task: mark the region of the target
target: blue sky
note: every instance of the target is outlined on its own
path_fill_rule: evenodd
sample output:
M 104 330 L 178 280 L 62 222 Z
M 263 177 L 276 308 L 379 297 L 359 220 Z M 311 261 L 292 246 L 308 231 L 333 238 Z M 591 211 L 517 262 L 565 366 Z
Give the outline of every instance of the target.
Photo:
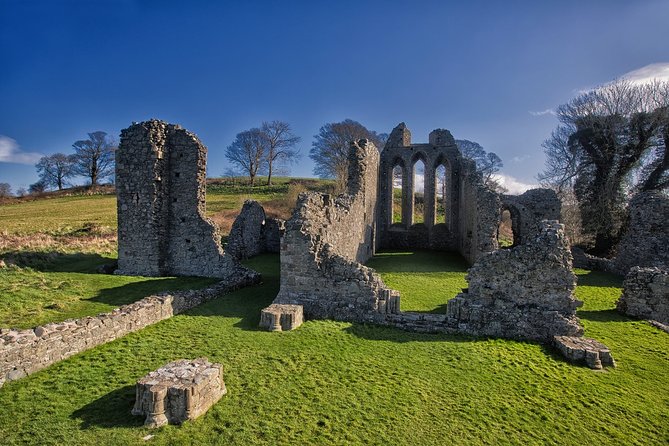
M 302 161 L 292 169 L 293 176 L 312 176 L 313 165 L 307 156 L 314 135 L 324 123 L 352 118 L 379 132 L 389 132 L 399 121 L 407 122 L 415 142 L 424 142 L 433 128 L 448 128 L 456 138 L 475 140 L 504 159 L 503 174 L 520 183 L 532 183 L 544 164 L 540 145 L 557 123 L 554 116 L 546 111 L 570 99 L 577 91 L 604 83 L 631 72 L 633 77 L 669 73 L 669 0 L 605 1 L 478 1 L 460 2 L 289 1 L 273 2 L 247 1 L 58 1 L 0 0 L 0 181 L 24 188 L 38 179 L 33 164 L 38 155 L 71 151 L 72 143 L 99 129 L 116 136 L 132 122 L 156 118 L 180 124 L 197 134 L 209 149 L 209 175 L 221 175 L 229 166 L 222 153 L 237 133 L 269 119 L 287 120 L 302 139 Z

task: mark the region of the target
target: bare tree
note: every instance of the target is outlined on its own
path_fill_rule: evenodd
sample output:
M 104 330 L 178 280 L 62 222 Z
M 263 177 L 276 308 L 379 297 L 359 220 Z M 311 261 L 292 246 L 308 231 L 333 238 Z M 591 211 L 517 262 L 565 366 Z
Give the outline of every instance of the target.
M 666 190 L 669 186 L 669 155 L 666 150 L 669 137 L 669 82 L 655 82 L 639 85 L 624 80 L 620 80 L 580 95 L 558 108 L 557 113 L 560 124 L 543 146 L 546 157 L 546 168 L 538 177 L 542 184 L 555 187 L 559 191 L 572 188 L 579 203 L 583 234 L 594 241 L 593 252 L 604 256 L 609 253 L 619 238 L 625 214 L 625 206 L 631 192 L 645 190 Z
M 115 151 L 116 147 L 115 141 L 104 132 L 98 131 L 88 134 L 89 139 L 77 141 L 72 145 L 75 151 L 74 160 L 74 173 L 88 178 L 92 186 L 96 186 L 103 179 L 114 174 Z
M 12 196 L 11 189 L 11 187 L 9 183 L 0 183 L 0 198 L 7 198 Z
M 256 176 L 261 170 L 267 162 L 266 151 L 266 139 L 262 130 L 258 128 L 252 128 L 252 129 L 238 133 L 232 144 L 226 148 L 225 155 L 228 160 L 235 166 L 241 169 L 248 174 L 251 185 L 254 185 Z
M 75 160 L 74 156 L 69 156 L 61 153 L 57 153 L 52 155 L 42 157 L 36 165 L 37 170 L 40 178 L 40 182 L 46 187 L 55 187 L 60 191 L 67 185 L 66 180 L 75 174 Z
M 302 139 L 293 134 L 289 124 L 285 122 L 276 120 L 269 122 L 262 122 L 261 130 L 266 141 L 265 156 L 267 161 L 268 175 L 267 185 L 271 185 L 273 172 L 276 162 L 285 165 L 297 160 L 299 156 L 299 149 L 294 148 Z
M 367 139 L 374 143 L 379 150 L 383 148 L 387 135 L 377 133 L 369 130 L 357 121 L 348 119 L 337 123 L 328 123 L 321 127 L 312 144 L 309 157 L 315 162 L 314 173 L 322 178 L 335 178 L 338 191 L 343 190 L 347 180 L 348 168 L 348 156 L 350 143 L 359 139 Z
M 27 195 L 28 194 L 27 190 L 23 187 L 19 187 L 21 188 L 17 189 L 16 194 L 17 197 L 23 197 Z

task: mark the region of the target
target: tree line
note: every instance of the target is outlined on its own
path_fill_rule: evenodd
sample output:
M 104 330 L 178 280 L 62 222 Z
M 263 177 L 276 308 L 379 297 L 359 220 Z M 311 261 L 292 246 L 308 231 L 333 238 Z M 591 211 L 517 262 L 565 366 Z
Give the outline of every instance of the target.
M 546 158 L 545 170 L 537 176 L 542 185 L 554 188 L 563 199 L 574 198 L 584 246 L 597 255 L 612 255 L 625 225 L 627 203 L 634 194 L 643 191 L 669 192 L 669 151 L 666 146 L 669 141 L 669 82 L 657 81 L 641 84 L 620 80 L 581 94 L 556 109 L 559 125 L 542 145 Z
M 226 148 L 226 157 L 231 164 L 249 177 L 250 184 L 254 185 L 258 174 L 267 174 L 267 184 L 271 185 L 272 175 L 278 165 L 285 168 L 299 160 L 302 154 L 296 146 L 302 139 L 293 134 L 291 127 L 288 123 L 281 121 L 262 122 L 260 127 L 250 129 L 237 134 L 235 140 Z M 309 157 L 314 163 L 313 173 L 320 178 L 334 179 L 336 191 L 344 191 L 348 170 L 348 154 L 351 141 L 366 139 L 372 142 L 381 151 L 388 138 L 388 134 L 370 130 L 362 124 L 352 119 L 346 119 L 340 122 L 327 123 L 322 126 L 312 142 Z M 492 188 L 499 191 L 503 189 L 493 176 L 503 165 L 501 159 L 494 153 L 485 151 L 480 144 L 466 140 L 456 141 L 464 156 L 474 160 L 485 183 Z

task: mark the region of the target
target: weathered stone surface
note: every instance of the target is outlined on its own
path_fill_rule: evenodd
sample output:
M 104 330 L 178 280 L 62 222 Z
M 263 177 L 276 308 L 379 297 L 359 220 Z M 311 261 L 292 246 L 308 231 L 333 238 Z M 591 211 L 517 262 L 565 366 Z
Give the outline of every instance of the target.
M 364 139 L 351 144 L 349 159 L 348 189 L 346 193 L 334 198 L 326 194 L 311 193 L 301 194 L 295 211 L 291 219 L 286 222 L 286 230 L 281 243 L 281 289 L 274 303 L 303 305 L 305 318 L 363 321 L 381 320 L 387 311 L 399 311 L 399 296 L 387 288 L 379 276 L 371 269 L 360 264 L 373 256 L 376 218 L 375 212 L 379 155 L 374 145 Z
M 177 125 L 169 124 L 156 119 L 132 125 L 121 132 L 121 141 L 116 154 L 116 185 L 118 205 L 118 274 L 153 276 L 176 275 L 215 277 L 235 283 L 255 273 L 243 267 L 230 256 L 224 256 L 220 242 L 221 236 L 217 228 L 205 215 L 206 173 L 206 148 L 195 135 Z
M 593 339 L 581 337 L 563 336 L 555 336 L 553 342 L 554 346 L 572 363 L 582 363 L 593 369 L 599 370 L 606 366 L 615 367 L 615 362 L 608 348 L 603 344 Z
M 257 201 L 251 200 L 246 200 L 240 213 L 235 220 L 233 224 L 228 238 L 228 242 L 225 250 L 226 254 L 238 260 L 242 260 L 267 252 L 279 252 L 280 246 L 280 240 L 284 227 L 284 221 L 277 219 L 268 219 L 263 208 Z
M 657 267 L 669 269 L 669 224 L 667 220 L 669 216 L 669 197 L 657 192 L 643 192 L 634 196 L 630 202 L 628 209 L 629 217 L 626 230 L 617 249 L 617 254 L 613 262 L 613 272 L 625 276 L 633 266 L 648 267 Z
M 503 195 L 501 199 L 503 209 L 508 209 L 511 215 L 513 236 L 515 245 L 523 244 L 526 240 L 531 240 L 540 230 L 542 220 L 559 220 L 561 211 L 561 202 L 554 190 L 540 188 L 538 189 L 531 189 L 520 195 Z
M 272 331 L 288 331 L 298 328 L 303 322 L 303 308 L 301 305 L 279 304 L 272 304 L 261 311 L 260 327 Z
M 555 335 L 582 336 L 583 330 L 574 312 L 581 303 L 575 299 L 573 294 L 576 284 L 576 278 L 571 267 L 571 252 L 562 225 L 555 221 L 544 221 L 540 234 L 527 243 L 508 250 L 498 250 L 479 259 L 469 271 L 467 277 L 469 289 L 448 302 L 447 311 L 451 326 L 457 326 L 460 333 L 550 342 Z
M 0 387 L 6 381 L 10 381 L 42 369 L 54 363 L 91 348 L 106 343 L 187 310 L 242 286 L 250 285 L 259 281 L 257 276 L 244 283 L 237 283 L 234 287 L 222 282 L 203 289 L 166 293 L 146 297 L 136 302 L 97 316 L 61 322 L 24 330 L 0 329 Z
M 617 307 L 618 311 L 624 314 L 640 318 L 653 320 L 665 324 L 669 324 L 669 270 L 657 268 L 650 268 L 632 267 L 627 275 L 623 284 L 623 292 L 617 303 Z
M 431 131 L 428 144 L 411 144 L 411 135 L 405 124 L 401 123 L 392 132 L 381 154 L 379 174 L 378 221 L 377 247 L 385 248 L 416 248 L 458 251 L 471 263 L 482 254 L 497 249 L 496 233 L 500 215 L 499 196 L 484 186 L 473 161 L 463 158 L 449 130 L 439 129 Z M 423 188 L 425 208 L 424 222 L 419 224 L 413 223 L 414 209 L 413 191 L 422 189 L 414 183 L 413 166 L 420 159 L 426 167 Z M 392 171 L 397 165 L 402 169 L 402 223 L 392 223 L 393 178 Z M 435 212 L 437 200 L 435 169 L 441 165 L 446 168 L 446 196 L 444 200 L 446 212 L 445 221 L 437 221 Z
M 138 381 L 136 387 L 136 400 L 131 414 L 146 416 L 145 426 L 155 428 L 168 424 L 180 424 L 188 420 L 192 420 L 203 414 L 227 392 L 223 377 L 221 364 L 212 364 L 205 358 L 199 358 L 194 360 L 181 360 L 170 363 L 147 375 Z

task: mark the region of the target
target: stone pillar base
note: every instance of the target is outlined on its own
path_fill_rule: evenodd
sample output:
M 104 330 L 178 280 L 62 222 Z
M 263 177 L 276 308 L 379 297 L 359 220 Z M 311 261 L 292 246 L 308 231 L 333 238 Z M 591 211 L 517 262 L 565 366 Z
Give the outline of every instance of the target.
M 132 411 L 132 415 L 146 415 L 145 426 L 155 428 L 168 424 L 180 424 L 185 421 L 194 419 L 203 414 L 227 392 L 222 375 L 222 364 L 212 364 L 205 358 L 200 358 L 192 361 L 181 360 L 170 363 L 147 375 L 138 381 L 136 387 L 136 400 Z
M 273 304 L 268 307 L 264 308 L 261 313 L 260 327 L 265 328 L 270 331 L 290 331 L 300 326 L 304 322 L 303 313 L 303 309 L 302 305 L 281 304 Z
M 561 353 L 572 363 L 584 363 L 589 367 L 596 370 L 600 370 L 605 366 L 615 367 L 615 362 L 608 348 L 603 344 L 593 339 L 580 337 L 562 336 L 554 336 L 554 344 Z

